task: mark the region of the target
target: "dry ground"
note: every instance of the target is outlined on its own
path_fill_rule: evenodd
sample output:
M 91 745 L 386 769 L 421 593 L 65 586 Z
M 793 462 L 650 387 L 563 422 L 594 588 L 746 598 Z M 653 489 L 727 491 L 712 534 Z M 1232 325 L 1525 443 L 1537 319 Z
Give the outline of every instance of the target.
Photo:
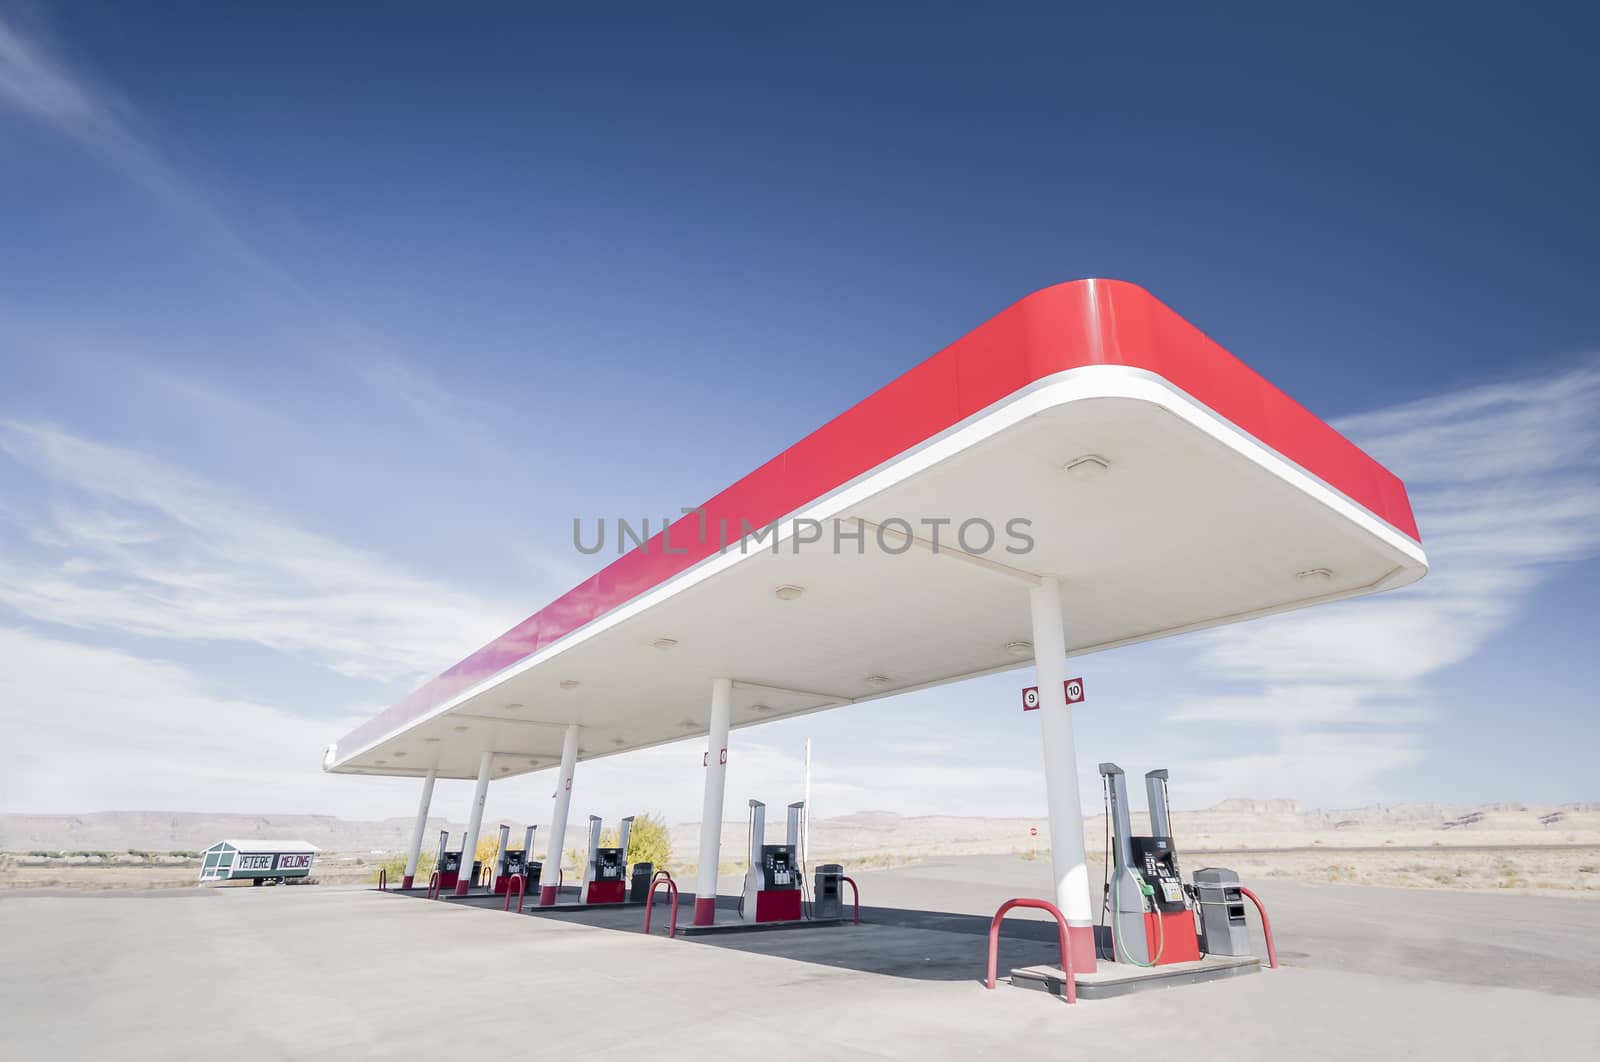
M 1275 879 L 1310 884 L 1349 884 L 1434 889 L 1511 891 L 1600 898 L 1600 846 L 1450 846 L 1408 847 L 1385 845 L 1367 848 L 1325 848 L 1314 846 L 1280 849 L 1187 850 L 1179 854 L 1187 872 L 1208 865 L 1230 866 L 1246 880 Z M 188 857 L 46 857 L 22 854 L 0 854 L 0 889 L 157 889 L 195 886 L 200 860 Z M 381 856 L 326 853 L 316 859 L 315 881 L 328 884 L 355 884 L 373 880 Z M 890 851 L 844 857 L 841 861 L 855 871 L 919 862 L 918 853 Z M 1048 859 L 1048 851 L 1020 850 L 1010 853 L 1024 859 Z M 1101 873 L 1100 853 L 1092 852 L 1089 859 L 1096 874 Z M 743 869 L 730 863 L 729 874 Z M 815 862 L 829 861 L 824 853 Z
M 0 853 L 0 889 L 142 890 L 196 887 L 201 861 L 199 857 L 159 855 L 146 859 L 123 854 L 59 856 L 53 857 L 14 853 Z M 336 854 L 330 857 L 319 856 L 315 864 L 314 880 L 320 883 L 354 884 L 366 881 L 376 871 L 369 857 L 342 856 Z

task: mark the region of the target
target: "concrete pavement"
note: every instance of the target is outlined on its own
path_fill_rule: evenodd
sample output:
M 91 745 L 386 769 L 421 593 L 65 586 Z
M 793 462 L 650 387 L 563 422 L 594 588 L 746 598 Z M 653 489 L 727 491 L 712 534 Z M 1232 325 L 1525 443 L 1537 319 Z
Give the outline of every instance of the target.
M 1280 949 L 1306 957 L 1257 976 L 1069 1007 L 1039 992 L 982 989 L 983 939 L 963 929 L 887 924 L 737 936 L 706 944 L 599 928 L 566 917 L 505 915 L 498 909 L 317 887 L 205 890 L 150 899 L 107 893 L 71 897 L 0 897 L 0 1004 L 7 1057 L 162 1059 L 408 1058 L 535 1050 L 543 1058 L 734 1058 L 787 1054 L 815 1058 L 954 1058 L 994 1052 L 1025 1059 L 1146 1050 L 1199 1059 L 1499 1059 L 1597 1056 L 1600 1051 L 1600 1000 L 1565 988 L 1589 983 L 1596 961 L 1581 930 L 1553 988 L 1491 986 L 1372 962 L 1340 936 L 1339 924 L 1391 924 L 1392 902 L 1364 889 L 1339 890 L 1337 906 L 1272 885 L 1259 890 L 1275 906 Z M 1512 898 L 1426 892 L 1417 898 L 1425 913 L 1395 924 L 1426 927 L 1434 946 L 1421 968 L 1478 967 L 1479 946 L 1501 947 L 1531 928 L 1534 950 L 1576 925 L 1592 927 L 1594 905 L 1575 899 L 1553 909 Z M 926 866 L 858 876 L 872 907 L 913 911 L 925 895 L 956 916 L 1016 887 L 1037 865 L 1014 860 Z M 1452 936 L 1454 909 L 1489 920 Z M 1021 964 L 1029 940 L 1024 926 L 1005 946 Z M 1519 964 L 1518 982 L 1537 985 L 1543 975 Z

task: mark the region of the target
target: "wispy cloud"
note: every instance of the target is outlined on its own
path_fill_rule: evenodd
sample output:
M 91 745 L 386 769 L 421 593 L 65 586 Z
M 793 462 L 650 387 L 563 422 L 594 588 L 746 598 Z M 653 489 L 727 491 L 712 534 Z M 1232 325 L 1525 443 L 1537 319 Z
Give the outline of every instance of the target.
M 7 769 L 0 773 L 0 807 L 8 811 L 51 812 L 115 809 L 210 809 L 215 811 L 321 813 L 334 803 L 350 811 L 386 815 L 405 802 L 414 787 L 403 781 L 361 785 L 357 794 L 345 779 L 326 776 L 316 769 L 316 751 L 331 724 L 218 690 L 174 663 L 54 639 L 29 630 L 0 627 L 0 745 L 7 749 Z M 354 709 L 332 725 L 353 721 Z
M 1204 687 L 1230 689 L 1183 698 L 1169 715 L 1177 722 L 1233 723 L 1274 743 L 1268 752 L 1220 765 L 1214 759 L 1195 764 L 1196 770 L 1238 770 L 1261 796 L 1260 779 L 1276 779 L 1285 794 L 1335 800 L 1368 791 L 1371 777 L 1422 757 L 1417 727 L 1440 711 L 1429 686 L 1430 677 L 1483 651 L 1528 609 L 1533 593 L 1566 563 L 1600 553 L 1600 359 L 1590 358 L 1559 371 L 1477 386 L 1340 421 L 1337 426 L 1407 481 L 1432 568 L 1423 582 L 1392 595 L 1317 609 L 1207 634 L 1184 663 L 1204 678 Z
M 1323 803 L 1368 802 L 1384 775 L 1427 756 L 1426 730 L 1441 710 L 1431 685 L 1438 672 L 1482 652 L 1528 609 L 1532 593 L 1565 563 L 1600 550 L 1600 362 L 1514 383 L 1475 388 L 1347 421 L 1344 428 L 1408 480 L 1435 568 L 1427 580 L 1402 592 L 1147 647 L 1153 670 L 1181 673 L 1192 690 L 1169 710 L 1176 726 L 1138 733 L 1139 756 L 1163 755 L 1183 783 L 1174 793 L 1185 806 L 1231 796 L 1290 796 Z M 0 600 L 33 620 L 112 635 L 140 634 L 185 643 L 219 640 L 254 643 L 349 674 L 392 680 L 445 665 L 518 617 L 523 609 L 448 587 L 264 513 L 248 499 L 141 455 L 37 423 L 0 422 L 0 466 L 43 478 L 49 492 L 0 491 L 0 535 L 17 541 L 0 555 Z M 15 630 L 0 630 L 0 740 L 26 752 L 0 793 L 16 807 L 216 806 L 214 786 L 226 776 L 239 808 L 267 806 L 278 787 L 352 815 L 403 808 L 412 789 L 366 782 L 329 788 L 311 766 L 317 749 L 344 724 L 298 718 L 247 696 L 218 692 L 173 664 Z M 850 716 L 834 712 L 810 722 L 739 733 L 730 764 L 729 792 L 786 803 L 801 791 L 800 734 L 820 738 L 813 795 L 825 815 L 885 806 L 904 813 L 1038 814 L 1044 791 L 1031 744 L 1020 762 L 999 745 L 980 763 L 958 729 L 867 750 L 849 736 Z M 584 768 L 585 807 L 611 816 L 650 807 L 681 821 L 698 815 L 699 741 L 594 762 Z M 495 814 L 540 817 L 548 812 L 547 776 L 498 785 Z M 212 762 L 246 752 L 252 759 L 243 782 Z M 1220 726 L 1230 734 L 1225 753 L 1191 740 Z M 1096 799 L 1092 772 L 1081 779 L 1089 811 Z M 140 750 L 131 765 L 117 758 L 117 746 Z M 1109 740 L 1095 758 L 1119 755 Z
M 273 517 L 223 488 L 163 465 L 142 454 L 100 444 L 47 425 L 0 421 L 0 452 L 18 468 L 41 477 L 53 487 L 33 501 L 15 490 L 0 513 L 0 525 L 29 547 L 8 549 L 0 559 L 0 601 L 32 619 L 83 629 L 198 642 L 229 641 L 267 646 L 344 674 L 385 680 L 414 679 L 448 665 L 522 617 L 517 607 L 412 574 L 370 552 L 351 548 Z
M 51 50 L 0 18 L 0 107 L 8 106 L 77 144 L 90 155 L 145 190 L 234 268 L 251 296 L 286 306 L 313 322 L 314 342 L 378 397 L 419 422 L 440 430 L 441 438 L 468 439 L 484 451 L 500 452 L 480 425 L 488 412 L 479 402 L 469 405 L 432 377 L 404 361 L 394 342 L 368 323 L 354 319 L 325 294 L 302 281 L 301 274 L 261 249 L 263 244 L 225 208 L 216 184 L 195 179 L 192 166 L 180 166 L 140 109 L 113 88 L 72 67 Z
M 149 192 L 239 264 L 261 278 L 269 278 L 277 289 L 306 301 L 311 296 L 293 277 L 256 251 L 216 205 L 214 197 L 171 162 L 167 154 L 157 146 L 137 108 L 113 90 L 72 69 L 43 46 L 0 18 L 0 102 L 56 130 Z

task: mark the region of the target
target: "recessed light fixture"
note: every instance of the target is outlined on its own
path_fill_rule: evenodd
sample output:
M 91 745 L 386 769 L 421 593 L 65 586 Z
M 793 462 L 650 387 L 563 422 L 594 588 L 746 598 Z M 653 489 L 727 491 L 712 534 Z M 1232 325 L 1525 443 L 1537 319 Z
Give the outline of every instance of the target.
M 397 751 L 392 755 L 396 758 L 404 758 L 409 754 L 404 751 Z
M 1005 646 L 1005 651 L 1010 656 L 1018 658 L 1025 658 L 1033 656 L 1033 644 L 1025 640 L 1009 641 Z
M 375 761 L 376 765 L 382 766 L 387 764 L 387 760 L 380 759 Z
M 457 725 L 452 728 L 454 733 L 466 733 L 470 728 L 464 724 L 460 725 Z
M 587 755 L 588 750 L 585 748 L 580 746 L 576 751 L 579 756 Z
M 1097 454 L 1085 454 L 1066 463 L 1062 470 L 1077 481 L 1088 481 L 1103 477 L 1109 469 L 1109 460 Z
M 891 681 L 889 678 L 880 674 L 874 674 L 866 677 L 865 681 L 868 686 L 875 688 L 882 688 L 888 686 Z
M 699 724 L 694 720 L 690 719 L 685 719 L 679 724 L 682 729 L 689 730 L 695 730 L 699 728 Z
M 513 702 L 505 705 L 506 710 L 511 711 L 521 711 L 525 706 L 521 703 Z
M 437 737 L 425 737 L 422 739 L 424 743 L 439 743 L 440 739 Z
M 567 690 L 576 689 L 579 685 L 579 681 L 572 679 L 563 679 L 559 684 L 561 689 Z
M 775 590 L 775 594 L 778 599 L 785 601 L 792 601 L 801 597 L 804 592 L 804 588 L 800 586 L 791 584 L 779 585 Z
M 502 766 L 498 768 L 499 773 L 507 773 L 510 771 L 510 767 L 506 766 Z
M 1296 572 L 1297 580 L 1310 583 L 1326 583 L 1331 582 L 1333 574 L 1330 569 L 1323 567 L 1316 567 Z
M 655 639 L 650 643 L 652 647 L 658 650 L 670 650 L 678 645 L 677 640 L 667 637 L 660 637 Z
M 770 706 L 765 704 L 756 704 L 752 706 L 752 711 L 759 713 L 768 713 L 772 710 Z
M 611 745 L 619 747 L 625 744 L 625 740 L 620 737 L 611 739 Z

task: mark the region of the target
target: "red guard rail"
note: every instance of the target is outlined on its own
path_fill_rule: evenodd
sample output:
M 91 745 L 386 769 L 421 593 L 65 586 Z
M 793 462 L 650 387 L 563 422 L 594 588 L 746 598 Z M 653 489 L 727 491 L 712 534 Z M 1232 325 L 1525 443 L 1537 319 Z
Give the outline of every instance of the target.
M 386 867 L 380 867 L 378 879 L 378 891 L 387 891 L 387 874 Z
M 524 901 L 526 880 L 524 875 L 520 873 L 514 873 L 510 877 L 508 886 L 505 895 L 503 910 L 509 911 L 512 889 L 516 891 L 518 900 L 517 907 L 517 913 L 521 913 Z
M 430 877 L 427 893 L 427 898 L 432 899 L 440 898 L 440 875 L 438 871 L 434 871 Z
M 1260 916 L 1268 954 L 1269 968 L 1278 968 L 1278 963 L 1276 957 L 1275 947 L 1269 919 L 1264 907 L 1258 897 L 1248 888 L 1240 886 L 1240 892 L 1254 904 Z
M 1056 906 L 1046 901 L 1032 898 L 1014 898 L 1003 903 L 991 921 L 989 936 L 988 961 L 986 987 L 992 991 L 996 986 L 999 930 L 1003 919 L 1007 912 L 1015 908 L 1028 908 L 1046 911 L 1055 917 L 1057 921 L 1061 964 L 1065 986 L 1065 999 L 1068 1004 L 1074 1004 L 1077 999 L 1076 984 L 1072 962 L 1071 941 L 1065 918 Z
M 669 938 L 675 936 L 679 902 L 679 891 L 671 876 L 662 870 L 652 880 L 645 907 L 643 931 L 646 935 L 650 932 L 654 895 L 658 886 L 664 884 L 668 887 L 671 907 L 669 930 Z
M 853 879 L 847 876 L 841 876 L 841 881 L 849 884 L 852 890 L 854 913 L 854 924 L 859 926 L 860 918 L 859 890 Z

